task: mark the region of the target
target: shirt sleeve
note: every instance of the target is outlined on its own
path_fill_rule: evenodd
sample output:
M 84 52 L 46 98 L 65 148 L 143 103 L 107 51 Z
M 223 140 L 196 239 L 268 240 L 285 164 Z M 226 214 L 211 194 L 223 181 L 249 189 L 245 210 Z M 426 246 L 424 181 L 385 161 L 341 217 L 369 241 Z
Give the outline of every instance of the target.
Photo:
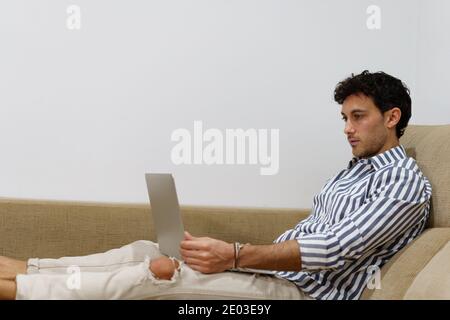
M 412 170 L 400 167 L 388 168 L 372 185 L 374 189 L 364 202 L 362 206 L 344 217 L 340 222 L 331 226 L 323 232 L 308 234 L 300 234 L 296 239 L 299 245 L 302 268 L 307 271 L 326 269 L 337 269 L 343 266 L 346 261 L 357 259 L 370 250 L 386 243 L 405 232 L 427 218 L 425 207 L 429 205 L 431 194 L 431 187 L 425 178 Z

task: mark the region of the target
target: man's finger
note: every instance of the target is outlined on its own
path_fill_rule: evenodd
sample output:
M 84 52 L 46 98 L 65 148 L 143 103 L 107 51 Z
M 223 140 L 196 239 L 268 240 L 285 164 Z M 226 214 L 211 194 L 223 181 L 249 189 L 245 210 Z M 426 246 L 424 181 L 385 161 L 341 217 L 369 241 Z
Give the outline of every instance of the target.
M 179 251 L 183 258 L 200 258 L 200 255 L 198 251 L 196 250 L 190 250 L 180 249 Z
M 203 260 L 208 257 L 205 256 L 209 253 L 203 251 L 195 250 L 188 250 L 180 249 L 180 252 L 183 257 L 188 258 L 195 258 L 201 260 Z
M 193 236 L 187 231 L 185 231 L 184 234 L 185 239 L 188 240 L 193 240 L 197 238 Z
M 204 243 L 199 241 L 189 240 L 183 240 L 185 241 L 181 241 L 180 246 L 182 249 L 189 250 L 205 250 L 209 247 Z

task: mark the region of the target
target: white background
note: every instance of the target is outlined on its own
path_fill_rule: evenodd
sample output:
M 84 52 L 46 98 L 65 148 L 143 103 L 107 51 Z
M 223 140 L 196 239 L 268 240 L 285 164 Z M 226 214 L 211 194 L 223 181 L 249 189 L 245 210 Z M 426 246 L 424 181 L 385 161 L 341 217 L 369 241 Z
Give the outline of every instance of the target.
M 427 1 L 295 0 L 141 0 L 75 0 L 69 1 L 13 0 L 0 2 L 0 197 L 120 202 L 148 202 L 144 177 L 145 172 L 174 172 L 181 204 L 311 208 L 313 196 L 327 179 L 344 167 L 351 158 L 351 150 L 345 139 L 339 106 L 332 100 L 335 84 L 354 72 L 383 70 L 403 80 L 411 89 L 413 101 L 413 124 L 450 124 L 448 99 L 450 83 L 450 38 L 450 1 L 442 0 Z M 260 176 L 258 165 L 185 165 L 177 166 L 171 163 L 170 153 L 175 143 L 169 139 L 176 128 L 186 128 L 192 132 L 194 120 L 202 120 L 205 128 L 280 129 L 280 169 L 276 176 Z M 81 30 L 67 30 L 67 7 L 72 3 L 81 7 Z M 368 5 L 378 5 L 381 9 L 381 30 L 369 30 L 366 25 Z

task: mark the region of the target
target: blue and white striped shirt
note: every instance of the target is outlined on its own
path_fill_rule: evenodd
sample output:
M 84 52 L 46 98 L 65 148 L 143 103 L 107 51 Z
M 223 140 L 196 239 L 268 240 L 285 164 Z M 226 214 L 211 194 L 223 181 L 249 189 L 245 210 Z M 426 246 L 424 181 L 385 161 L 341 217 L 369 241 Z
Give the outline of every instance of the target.
M 429 214 L 432 189 L 428 180 L 422 173 L 413 158 L 407 157 L 404 148 L 400 145 L 370 158 L 353 158 L 346 169 L 329 179 L 319 194 L 314 197 L 312 212 L 310 216 L 296 225 L 294 229 L 288 230 L 273 241 L 276 243 L 294 239 L 298 241 L 300 249 L 302 268 L 301 272 L 276 272 L 278 276 L 294 282 L 302 291 L 316 299 L 358 299 L 377 268 L 381 268 L 391 257 L 420 234 L 425 227 Z

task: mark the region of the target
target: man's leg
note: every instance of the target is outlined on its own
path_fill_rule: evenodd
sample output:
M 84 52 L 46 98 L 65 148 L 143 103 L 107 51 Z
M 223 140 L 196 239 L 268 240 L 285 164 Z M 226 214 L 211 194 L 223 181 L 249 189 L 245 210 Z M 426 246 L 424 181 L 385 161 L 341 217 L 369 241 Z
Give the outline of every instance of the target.
M 272 276 L 233 272 L 229 272 L 207 275 L 193 270 L 183 263 L 169 280 L 157 279 L 151 269 L 151 260 L 146 261 L 134 266 L 128 266 L 108 272 L 81 272 L 77 274 L 44 274 L 18 275 L 16 279 L 17 283 L 17 299 L 282 299 L 286 300 L 293 299 L 305 300 L 310 298 L 304 294 L 291 282 Z
M 17 298 L 22 299 L 104 299 L 135 298 L 127 294 L 127 288 L 137 281 L 141 283 L 148 278 L 153 278 L 155 283 L 173 283 L 171 279 L 180 265 L 178 261 L 163 256 L 158 249 L 158 245 L 150 241 L 137 241 L 128 245 L 102 253 L 77 257 L 65 257 L 57 259 L 30 259 L 28 267 L 32 271 L 23 276 L 17 272 L 13 274 L 17 284 Z M 8 291 L 8 298 L 16 289 L 10 290 L 13 284 L 9 283 L 0 289 Z M 131 268 L 136 265 L 139 268 Z
M 16 287 L 15 278 L 17 273 L 16 272 L 6 271 L 0 271 L 0 300 L 14 300 L 16 295 Z
M 0 274 L 4 272 L 9 272 L 17 274 L 25 274 L 27 270 L 27 265 L 26 261 L 23 261 L 6 257 L 4 256 L 0 256 Z
M 155 283 L 173 283 L 165 280 L 171 280 L 179 269 L 180 263 L 176 260 L 162 256 L 151 260 L 148 257 L 146 262 L 140 263 L 139 268 L 122 267 L 122 271 L 118 269 L 113 272 L 83 272 L 75 269 L 73 272 L 66 275 L 58 274 L 49 274 L 19 275 L 14 272 L 4 272 L 0 273 L 0 300 L 11 300 L 16 298 L 17 292 L 16 280 L 18 281 L 20 288 L 18 299 L 106 299 L 135 298 L 126 294 L 128 288 L 144 281 L 150 277 L 153 278 Z
M 103 253 L 98 253 L 84 256 L 72 257 L 64 257 L 56 259 L 44 259 L 32 258 L 27 261 L 27 274 L 66 274 L 74 267 L 84 272 L 103 272 L 112 271 L 123 267 L 136 265 L 143 262 L 147 257 L 154 258 L 161 256 L 158 249 L 158 245 L 150 241 L 140 240 L 118 248 L 109 250 Z
M 0 300 L 14 300 L 16 296 L 16 284 L 14 280 L 8 280 L 0 279 Z
M 0 299 L 8 299 L 15 298 L 16 294 L 16 276 L 22 274 L 63 274 L 63 278 L 73 275 L 74 272 L 104 272 L 111 271 L 125 267 L 140 264 L 147 258 L 151 258 L 155 262 L 154 271 L 154 276 L 164 278 L 170 277 L 174 271 L 169 267 L 173 264 L 171 260 L 169 265 L 162 259 L 156 259 L 162 256 L 159 252 L 158 245 L 150 241 L 141 240 L 107 252 L 77 257 L 64 257 L 57 259 L 40 259 L 36 258 L 30 259 L 26 262 L 6 257 L 0 256 L 0 278 L 1 282 L 0 289 Z M 48 278 L 49 285 L 58 281 Z
M 142 299 L 161 290 L 165 290 L 166 286 L 174 285 L 177 281 L 179 277 L 179 262 L 165 257 L 160 257 L 153 259 L 147 257 L 145 261 L 133 266 L 127 266 L 110 271 L 101 272 L 81 271 L 65 274 L 56 274 L 42 273 L 23 275 L 17 275 L 16 279 L 17 285 L 16 299 L 112 299 Z M 150 282 L 151 286 L 142 286 L 145 282 Z
M 143 299 L 239 299 L 269 299 L 292 300 L 310 300 L 312 298 L 305 294 L 293 283 L 288 280 L 269 275 L 238 272 L 225 272 L 213 274 L 205 274 L 192 270 L 188 265 L 182 265 L 179 280 L 176 284 L 158 292 L 153 292 Z M 147 280 L 141 289 L 143 293 L 148 292 L 145 286 L 152 286 Z
M 158 275 L 158 261 L 163 261 L 162 267 L 167 266 L 167 259 L 160 259 L 161 255 L 158 250 L 157 245 L 149 241 L 138 241 L 129 245 L 103 253 L 82 257 L 68 257 L 57 259 L 38 259 L 37 264 L 37 273 L 26 275 L 17 275 L 17 299 L 180 299 L 202 298 L 233 299 L 245 298 L 250 299 L 309 299 L 295 285 L 286 280 L 268 276 L 230 272 L 208 275 L 194 271 L 186 265 L 182 264 L 169 280 L 164 280 L 167 275 L 163 273 Z M 12 290 L 10 283 L 4 283 L 5 289 L 9 294 Z M 80 267 L 72 269 L 72 273 L 68 273 L 70 265 Z

